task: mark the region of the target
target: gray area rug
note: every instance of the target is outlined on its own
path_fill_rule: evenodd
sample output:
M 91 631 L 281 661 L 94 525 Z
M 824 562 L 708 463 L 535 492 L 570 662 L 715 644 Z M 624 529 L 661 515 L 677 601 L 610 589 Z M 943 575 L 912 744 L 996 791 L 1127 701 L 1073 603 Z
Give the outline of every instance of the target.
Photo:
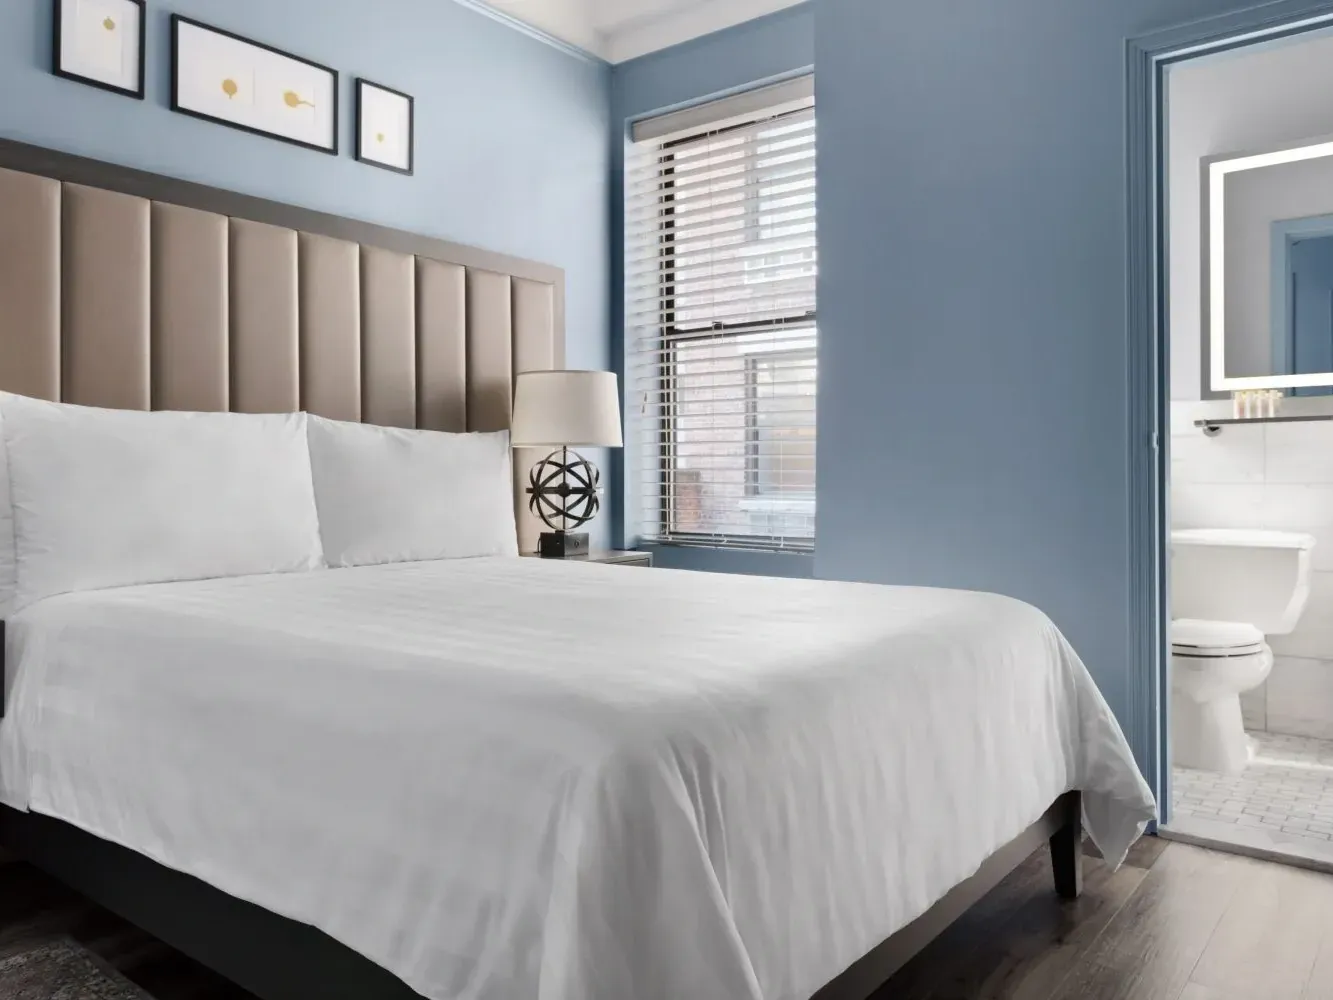
M 62 939 L 41 943 L 13 954 L 0 958 L 0 1000 L 150 1000 L 147 994 L 103 964 L 101 960 L 72 941 Z

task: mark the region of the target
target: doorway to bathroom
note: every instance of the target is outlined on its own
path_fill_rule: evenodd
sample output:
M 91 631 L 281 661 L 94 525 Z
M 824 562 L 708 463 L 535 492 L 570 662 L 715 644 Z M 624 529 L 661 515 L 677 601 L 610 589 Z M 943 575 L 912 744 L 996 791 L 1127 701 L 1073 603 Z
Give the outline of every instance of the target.
M 1333 26 L 1309 17 L 1301 24 L 1275 25 L 1158 55 L 1156 145 L 1159 224 L 1156 317 L 1161 331 L 1158 373 L 1158 551 L 1160 779 L 1165 792 L 1163 836 L 1333 871 L 1333 394 Z

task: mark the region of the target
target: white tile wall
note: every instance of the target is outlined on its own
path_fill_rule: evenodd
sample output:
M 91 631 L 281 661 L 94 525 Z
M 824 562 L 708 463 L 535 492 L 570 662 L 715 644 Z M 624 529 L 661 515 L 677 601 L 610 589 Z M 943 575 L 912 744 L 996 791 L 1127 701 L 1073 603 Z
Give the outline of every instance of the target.
M 1263 496 L 1260 502 L 1261 518 L 1265 525 L 1282 525 L 1310 533 L 1316 537 L 1318 543 L 1312 554 L 1315 571 L 1333 572 L 1333 485 L 1315 484 L 1272 484 L 1261 488 Z
M 1273 732 L 1333 740 L 1333 661 L 1290 657 L 1277 657 L 1273 671 L 1264 687 L 1266 691 L 1266 728 Z
M 1266 525 L 1265 486 L 1258 484 L 1201 483 L 1181 482 L 1173 477 L 1172 488 L 1172 510 L 1173 524 L 1180 527 L 1211 527 L 1260 528 Z M 1172 469 L 1176 472 L 1176 464 L 1173 460 Z
M 1224 402 L 1172 402 L 1171 407 L 1171 480 L 1170 511 L 1172 527 L 1246 527 L 1304 531 L 1318 539 L 1312 556 L 1315 571 L 1309 605 L 1298 628 L 1291 635 L 1269 637 L 1277 657 L 1270 681 L 1241 699 L 1247 728 L 1333 740 L 1333 421 L 1229 427 L 1210 439 L 1192 421 L 1208 416 L 1230 416 L 1230 403 Z M 1284 412 L 1333 412 L 1333 399 L 1287 399 Z
M 1264 481 L 1276 484 L 1333 484 L 1333 422 L 1303 423 L 1269 424 L 1262 427 L 1265 439 Z M 1247 430 L 1258 430 L 1262 428 L 1243 428 Z
M 1266 426 L 1227 427 L 1216 437 L 1208 437 L 1191 423 L 1185 432 L 1171 435 L 1173 482 L 1204 484 L 1262 484 L 1265 480 Z
M 1315 571 L 1312 576 L 1311 591 L 1306 609 L 1296 629 L 1291 634 L 1270 636 L 1268 640 L 1276 655 L 1280 656 L 1333 660 L 1333 572 Z

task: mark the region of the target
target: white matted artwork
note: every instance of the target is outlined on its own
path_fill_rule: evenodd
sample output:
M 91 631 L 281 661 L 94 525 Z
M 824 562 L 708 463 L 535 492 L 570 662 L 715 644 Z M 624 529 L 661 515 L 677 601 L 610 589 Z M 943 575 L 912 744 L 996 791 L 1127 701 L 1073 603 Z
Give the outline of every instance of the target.
M 53 72 L 59 76 L 139 99 L 144 98 L 145 30 L 145 0 L 56 0 L 54 5 Z
M 356 86 L 356 158 L 362 162 L 411 175 L 414 170 L 414 100 L 411 96 L 364 79 L 357 79 Z
M 185 114 L 336 155 L 338 148 L 338 75 L 335 69 L 173 14 L 172 109 Z

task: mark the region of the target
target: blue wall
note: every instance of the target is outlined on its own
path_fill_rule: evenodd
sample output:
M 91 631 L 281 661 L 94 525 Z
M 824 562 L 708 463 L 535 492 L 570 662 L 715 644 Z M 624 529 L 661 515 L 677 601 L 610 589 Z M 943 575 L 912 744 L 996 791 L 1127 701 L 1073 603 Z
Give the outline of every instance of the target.
M 1126 268 L 1125 39 L 1247 5 L 1214 0 L 1118 0 L 1108 3 L 1055 0 L 955 0 L 947 4 L 880 4 L 857 0 L 819 0 L 816 51 L 820 138 L 821 330 L 818 577 L 996 590 L 1030 601 L 1050 613 L 1079 651 L 1122 720 L 1129 702 L 1132 619 L 1130 608 Z
M 174 0 L 149 4 L 147 101 L 139 102 L 49 75 L 52 0 L 2 0 L 0 18 L 0 136 L 556 264 L 568 273 L 568 361 L 571 367 L 609 368 L 609 67 L 564 52 L 450 0 Z M 337 158 L 171 113 L 169 103 L 169 13 L 179 12 L 330 65 L 342 72 L 342 154 Z M 352 78 L 359 74 L 416 96 L 417 173 L 408 178 L 357 163 L 350 156 L 353 111 Z

